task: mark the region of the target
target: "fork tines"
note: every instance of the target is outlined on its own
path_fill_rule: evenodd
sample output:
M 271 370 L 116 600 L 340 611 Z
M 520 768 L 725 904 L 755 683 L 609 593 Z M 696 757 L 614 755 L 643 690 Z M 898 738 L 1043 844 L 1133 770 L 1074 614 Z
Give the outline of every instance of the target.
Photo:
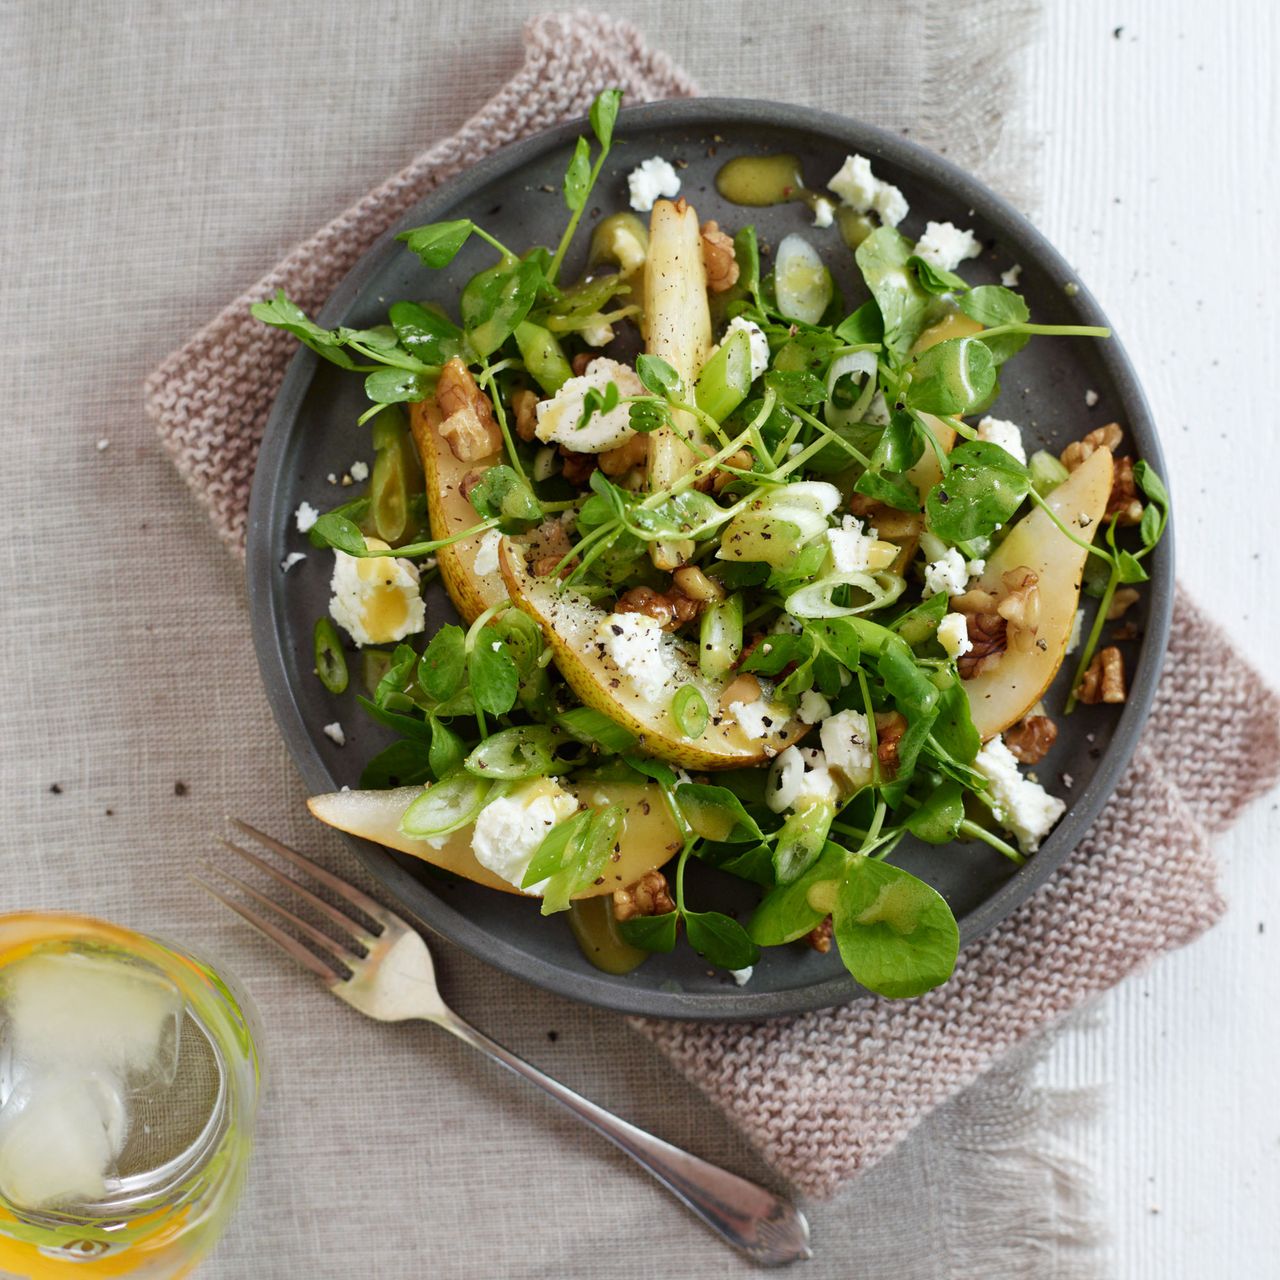
M 393 917 L 374 899 L 288 846 L 239 819 L 230 818 L 231 825 L 301 869 L 372 921 L 372 927 L 355 919 L 250 850 L 222 837 L 218 842 L 258 868 L 277 883 L 304 900 L 312 908 L 343 933 L 340 941 L 235 875 L 208 862 L 206 868 L 235 887 L 265 911 L 232 896 L 200 875 L 193 876 L 194 880 L 330 986 L 347 980 L 372 943 L 391 925 Z M 273 916 L 287 923 L 294 933 L 282 927 Z M 295 933 L 314 944 L 308 947 Z

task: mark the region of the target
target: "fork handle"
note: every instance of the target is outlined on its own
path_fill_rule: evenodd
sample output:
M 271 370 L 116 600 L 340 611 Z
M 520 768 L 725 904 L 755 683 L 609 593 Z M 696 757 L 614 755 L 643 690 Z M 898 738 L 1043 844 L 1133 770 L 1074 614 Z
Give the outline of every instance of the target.
M 485 1035 L 451 1011 L 431 1019 L 506 1068 L 532 1082 L 633 1159 L 731 1245 L 762 1265 L 781 1265 L 811 1257 L 808 1220 L 794 1205 L 761 1187 L 666 1142 L 620 1118 L 568 1088 Z

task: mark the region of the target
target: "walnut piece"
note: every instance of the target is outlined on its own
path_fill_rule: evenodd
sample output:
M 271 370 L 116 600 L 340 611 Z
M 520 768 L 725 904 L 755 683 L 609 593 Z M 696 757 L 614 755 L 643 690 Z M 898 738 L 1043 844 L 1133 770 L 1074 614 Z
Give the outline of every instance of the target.
M 561 473 L 565 480 L 576 488 L 587 488 L 591 475 L 598 465 L 600 455 L 576 453 L 560 445 L 559 450 L 562 461 Z
M 516 431 L 519 438 L 527 442 L 534 440 L 537 423 L 536 408 L 539 398 L 536 392 L 528 388 L 517 390 L 512 397 L 512 405 L 515 416 Z
M 1115 704 L 1126 702 L 1126 695 L 1123 656 L 1116 646 L 1108 646 L 1098 651 L 1082 678 L 1078 692 L 1079 701 L 1088 704 L 1106 703 Z
M 833 932 L 833 920 L 828 916 L 804 936 L 805 940 L 812 949 L 820 953 L 825 954 L 829 952 L 832 944 Z
M 704 606 L 704 602 L 691 599 L 674 586 L 664 594 L 645 586 L 639 586 L 628 590 L 620 596 L 614 606 L 614 611 L 620 613 L 641 613 L 659 622 L 663 630 L 672 631 L 698 616 Z
M 648 457 L 649 444 L 647 435 L 635 434 L 622 444 L 598 454 L 600 470 L 607 476 L 616 477 L 645 464 Z
M 996 605 L 996 611 L 1007 623 L 1006 633 L 1008 645 L 1019 652 L 1028 652 L 1034 643 L 1040 616 L 1040 600 L 1037 574 L 1027 566 L 1019 566 L 1002 574 L 1002 582 L 1007 592 Z
M 957 658 L 957 669 L 962 680 L 971 679 L 997 664 L 1003 656 L 1008 646 L 1008 623 L 998 612 L 985 610 L 974 612 L 956 608 L 965 614 L 971 649 Z M 954 607 L 961 597 L 951 602 Z
M 1056 723 L 1046 715 L 1029 715 L 1017 724 L 1004 731 L 1003 737 L 1006 745 L 1017 760 L 1024 764 L 1033 765 L 1043 760 L 1055 742 L 1058 732 Z
M 619 922 L 642 916 L 665 914 L 675 909 L 675 904 L 670 895 L 667 879 L 661 871 L 651 870 L 629 887 L 613 890 L 613 907 L 615 918 Z
M 720 230 L 716 220 L 709 220 L 701 225 L 701 248 L 708 288 L 714 293 L 724 292 L 738 282 L 740 271 L 735 257 L 732 237 Z
M 443 420 L 437 429 L 459 461 L 474 461 L 500 451 L 503 442 L 490 399 L 480 390 L 468 368 L 460 358 L 454 357 L 445 364 L 438 379 L 435 396 L 437 405 Z
M 1132 457 L 1124 456 L 1115 459 L 1112 489 L 1109 496 L 1105 514 L 1122 526 L 1137 526 L 1141 521 L 1144 508 L 1139 497 L 1134 476 L 1134 463 Z
M 1060 460 L 1069 472 L 1073 472 L 1090 456 L 1100 448 L 1108 448 L 1113 452 L 1120 444 L 1123 437 L 1119 424 L 1113 422 L 1091 431 L 1082 440 L 1069 443 L 1061 453 Z
M 1118 587 L 1113 596 L 1106 615 L 1108 621 L 1118 621 L 1140 597 L 1139 592 L 1132 587 Z
M 580 376 L 584 375 L 588 366 L 598 356 L 593 352 L 580 352 L 572 357 L 570 363 L 574 376 Z
M 716 467 L 713 471 L 701 473 L 695 483 L 695 488 L 701 492 L 713 491 L 717 496 L 730 484 L 739 478 L 729 471 Z M 723 460 L 723 465 L 742 471 L 751 471 L 753 466 L 753 455 L 745 450 L 740 450 Z

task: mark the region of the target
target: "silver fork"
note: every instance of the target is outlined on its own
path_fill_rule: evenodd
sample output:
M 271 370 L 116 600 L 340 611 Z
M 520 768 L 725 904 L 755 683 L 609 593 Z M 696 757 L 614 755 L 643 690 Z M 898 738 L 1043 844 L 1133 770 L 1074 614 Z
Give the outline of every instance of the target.
M 238 819 L 229 819 L 237 829 L 306 872 L 369 919 L 373 927 L 362 924 L 250 850 L 225 839 L 219 842 L 301 898 L 342 932 L 338 941 L 234 874 L 209 866 L 266 911 L 248 906 L 200 876 L 196 881 L 322 980 L 331 992 L 359 1011 L 380 1021 L 421 1020 L 435 1023 L 539 1087 L 632 1158 L 731 1245 L 762 1265 L 781 1265 L 811 1257 L 807 1219 L 795 1206 L 753 1183 L 709 1163 L 630 1124 L 569 1089 L 474 1028 L 447 1007 L 439 994 L 431 955 L 422 937 L 399 917 L 373 899 L 288 846 Z M 269 913 L 287 923 L 323 953 L 304 945 Z

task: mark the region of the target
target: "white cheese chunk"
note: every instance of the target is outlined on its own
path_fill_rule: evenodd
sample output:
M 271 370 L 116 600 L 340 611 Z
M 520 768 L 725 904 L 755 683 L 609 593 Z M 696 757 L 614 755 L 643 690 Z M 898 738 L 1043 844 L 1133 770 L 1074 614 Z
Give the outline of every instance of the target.
M 737 986 L 743 986 L 747 984 L 753 975 L 754 966 L 748 966 L 741 969 L 728 970 L 730 974 Z
M 680 190 L 680 179 L 672 165 L 662 157 L 654 156 L 643 162 L 627 176 L 631 209 L 641 212 L 649 212 L 658 198 L 673 198 Z
M 480 540 L 473 563 L 474 572 L 478 575 L 487 575 L 499 572 L 499 562 L 498 553 L 502 535 L 500 530 L 493 529 L 485 533 Z
M 349 474 L 354 482 L 363 482 L 369 478 L 370 469 L 367 463 L 361 460 L 357 460 L 352 463 L 349 470 Z
M 662 701 L 675 676 L 670 650 L 671 640 L 662 630 L 659 622 L 643 613 L 610 613 L 598 624 L 597 635 L 607 656 L 624 676 L 629 679 L 640 696 L 652 702 Z
M 962 595 L 966 589 L 969 575 L 964 558 L 956 548 L 949 548 L 942 557 L 926 564 L 923 594 L 925 598 L 944 592 L 948 595 Z
M 787 709 L 761 698 L 751 702 L 736 701 L 728 703 L 727 712 L 736 721 L 748 738 L 758 740 L 765 738 L 788 721 Z
M 1099 400 L 1099 395 L 1094 389 L 1087 389 L 1084 396 L 1085 402 L 1087 407 L 1092 408 L 1098 404 Z
M 954 271 L 965 260 L 977 257 L 981 252 L 981 244 L 970 230 L 959 228 L 949 221 L 941 223 L 931 221 L 926 224 L 925 233 L 916 244 L 915 254 L 933 266 L 946 271 Z
M 811 725 L 819 723 L 831 714 L 831 708 L 827 699 L 815 689 L 809 689 L 802 694 L 799 704 L 797 714 L 800 721 L 804 724 Z
M 338 746 L 344 746 L 346 741 L 344 729 L 340 722 L 336 721 L 331 723 L 324 725 L 322 730 L 325 735 Z
M 1020 463 L 1026 465 L 1027 455 L 1022 439 L 1021 429 L 1016 423 L 986 415 L 978 424 L 978 440 L 995 444 L 1004 449 Z
M 518 888 L 537 849 L 552 827 L 571 816 L 579 807 L 577 799 L 563 790 L 553 778 L 540 778 L 525 784 L 507 794 L 490 801 L 479 814 L 473 827 L 472 848 L 477 862 Z M 532 894 L 540 893 L 548 882 L 544 880 L 524 891 Z
M 820 730 L 820 741 L 828 768 L 841 775 L 854 789 L 865 785 L 871 781 L 873 761 L 870 746 L 870 729 L 866 716 L 859 711 L 847 710 L 825 719 Z
M 611 324 L 605 321 L 601 320 L 593 324 L 586 325 L 578 331 L 586 345 L 594 347 L 602 347 L 613 341 L 615 334 Z
M 839 788 L 829 769 L 823 751 L 792 746 L 779 753 L 771 766 L 766 786 L 766 803 L 772 812 L 781 813 L 789 809 L 805 807 L 814 803 L 827 803 L 837 801 L 839 794 Z
M 391 643 L 422 631 L 425 625 L 425 605 L 420 593 L 420 576 L 417 567 L 406 559 L 391 557 L 354 557 L 335 549 L 335 563 L 331 583 L 330 616 L 360 646 Z M 387 550 L 386 542 L 371 538 L 365 540 L 370 549 Z
M 1016 838 L 1023 852 L 1030 853 L 1036 850 L 1043 838 L 1063 814 L 1066 807 L 1062 800 L 1048 794 L 1041 785 L 1020 773 L 1016 759 L 1005 744 L 1002 737 L 997 736 L 985 745 L 974 760 L 973 767 L 989 782 L 989 792 L 997 818 Z
M 957 612 L 950 612 L 940 622 L 937 631 L 937 639 L 951 659 L 956 659 L 971 651 L 973 646 L 969 638 L 966 615 Z
M 299 533 L 306 533 L 315 525 L 321 513 L 308 502 L 304 500 L 295 511 L 295 525 Z
M 813 226 L 821 228 L 831 227 L 834 220 L 834 206 L 832 202 L 824 197 L 816 197 L 812 210 L 813 216 Z
M 280 565 L 281 569 L 284 573 L 288 573 L 295 565 L 302 562 L 307 558 L 305 553 L 299 552 L 291 552 L 282 560 Z
M 1015 263 L 1012 267 L 1001 273 L 1001 284 L 1008 288 L 1015 289 L 1018 285 L 1022 269 L 1020 264 Z
M 645 394 L 643 385 L 631 367 L 605 357 L 598 357 L 590 362 L 582 375 L 568 379 L 552 398 L 538 402 L 536 408 L 537 424 L 535 430 L 537 438 L 543 442 L 563 445 L 574 452 L 596 454 L 619 446 L 635 434 L 630 427 L 629 405 L 619 404 L 606 413 L 597 412 L 579 429 L 578 424 L 583 412 L 585 398 L 589 390 L 603 392 L 610 382 L 615 384 L 621 397 Z
M 878 539 L 878 532 L 873 528 L 863 529 L 862 521 L 852 516 L 844 516 L 841 528 L 828 530 L 826 535 L 829 545 L 832 564 L 836 573 L 866 572 L 883 566 L 876 555 Z
M 895 227 L 908 215 L 909 206 L 901 191 L 896 187 L 878 178 L 873 174 L 869 159 L 859 154 L 848 156 L 841 168 L 828 182 L 828 188 L 856 211 L 864 214 L 874 211 L 884 224 Z
M 1077 609 L 1073 619 L 1071 632 L 1063 654 L 1070 655 L 1078 651 L 1082 640 L 1084 613 L 1083 609 Z

